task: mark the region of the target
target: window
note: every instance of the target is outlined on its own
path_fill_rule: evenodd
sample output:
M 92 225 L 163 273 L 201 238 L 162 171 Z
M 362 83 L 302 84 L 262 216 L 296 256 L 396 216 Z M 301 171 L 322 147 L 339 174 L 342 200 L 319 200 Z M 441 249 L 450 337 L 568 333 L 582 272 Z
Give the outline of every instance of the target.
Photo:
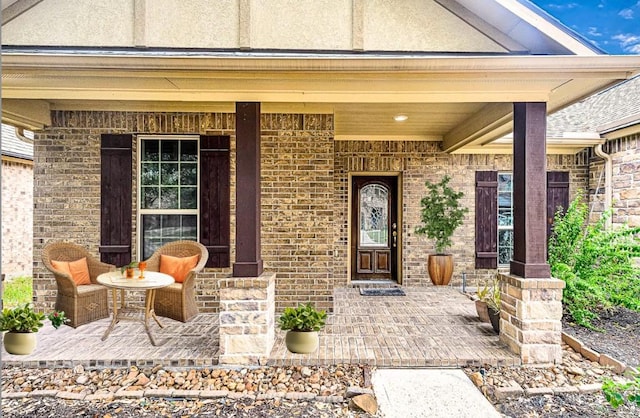
M 360 246 L 364 247 L 379 246 L 388 246 L 388 226 L 389 191 L 387 188 L 378 184 L 370 184 L 363 187 L 360 192 Z
M 162 243 L 182 239 L 197 240 L 207 248 L 209 255 L 206 267 L 230 267 L 230 137 L 225 135 L 175 136 L 147 136 L 139 136 L 138 146 L 137 209 L 137 225 L 138 259 L 145 259 Z M 101 261 L 119 266 L 128 264 L 132 259 L 132 226 L 133 176 L 131 168 L 133 163 L 133 134 L 102 134 L 100 149 L 101 181 L 100 198 L 100 245 Z
M 498 173 L 498 203 L 497 207 L 498 213 L 497 217 L 498 239 L 498 264 L 502 266 L 508 265 L 511 259 L 513 252 L 513 198 L 512 173 Z
M 139 146 L 139 216 L 139 243 L 141 251 L 141 259 L 148 259 L 155 250 L 165 243 L 183 239 L 197 241 L 199 234 L 198 228 L 199 222 L 199 149 L 197 137 L 140 137 Z
M 514 240 L 513 223 L 514 219 L 513 196 L 513 175 L 508 172 L 486 171 L 476 171 L 475 176 L 476 196 L 475 217 L 475 268 L 480 269 L 494 269 L 499 266 L 507 266 L 512 258 L 514 246 Z M 569 203 L 569 172 L 551 171 L 547 173 L 547 237 L 551 236 L 554 215 L 558 208 L 567 208 Z

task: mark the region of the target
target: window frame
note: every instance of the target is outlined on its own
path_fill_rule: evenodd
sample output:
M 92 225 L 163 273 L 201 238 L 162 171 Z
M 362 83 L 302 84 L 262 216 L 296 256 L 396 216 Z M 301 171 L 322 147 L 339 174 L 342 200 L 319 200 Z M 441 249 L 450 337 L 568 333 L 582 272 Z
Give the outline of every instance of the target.
M 200 197 L 201 190 L 200 177 L 201 162 L 200 135 L 138 135 L 136 143 L 136 160 L 137 170 L 135 179 L 136 183 L 136 237 L 137 259 L 141 261 L 144 253 L 143 248 L 144 244 L 142 230 L 143 221 L 142 219 L 144 215 L 196 215 L 196 238 L 199 243 L 201 230 L 200 219 L 201 206 Z M 185 140 L 196 141 L 197 158 L 196 163 L 196 209 L 165 209 L 161 208 L 155 209 L 144 209 L 141 207 L 142 197 L 142 184 L 141 180 L 142 168 L 142 143 L 146 140 L 175 140 L 180 141 Z
M 497 218 L 497 262 L 498 268 L 508 267 L 512 257 L 505 263 L 500 263 L 500 258 L 501 248 L 505 248 L 501 246 L 500 233 L 502 231 L 512 231 L 513 235 L 513 218 L 514 214 L 513 201 L 513 173 L 509 171 L 497 171 L 497 194 L 496 196 L 497 200 L 496 205 L 497 215 L 496 220 Z M 501 184 L 500 177 L 505 175 L 511 176 L 511 189 L 509 192 L 511 197 L 510 201 L 511 221 L 511 225 L 500 225 L 500 195 L 501 191 L 500 186 Z M 512 240 L 511 251 L 511 257 L 513 254 L 513 242 Z

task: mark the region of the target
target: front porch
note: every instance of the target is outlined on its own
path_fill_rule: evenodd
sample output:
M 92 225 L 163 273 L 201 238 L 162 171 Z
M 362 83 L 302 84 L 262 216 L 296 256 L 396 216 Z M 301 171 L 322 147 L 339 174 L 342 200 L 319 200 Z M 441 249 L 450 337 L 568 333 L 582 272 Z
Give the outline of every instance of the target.
M 475 311 L 474 303 L 453 287 L 404 287 L 407 296 L 387 297 L 361 296 L 356 288 L 337 288 L 334 292 L 334 312 L 328 316 L 327 325 L 320 335 L 320 349 L 311 355 L 289 354 L 284 345 L 284 332 L 276 330 L 276 340 L 266 365 L 321 365 L 345 363 L 357 363 L 389 367 L 459 367 L 471 364 L 510 365 L 520 364 L 520 358 L 510 352 L 488 324 L 480 322 Z M 186 324 L 162 317 L 165 328 L 161 329 L 153 324 L 152 329 L 160 345 L 154 348 L 146 335 L 142 324 L 135 322 L 120 322 L 105 341 L 100 340 L 109 323 L 110 317 L 75 329 L 65 326 L 56 331 L 47 325 L 39 332 L 37 348 L 33 354 L 26 356 L 15 356 L 3 352 L 3 366 L 38 367 L 72 367 L 80 364 L 86 367 L 126 367 L 132 365 L 151 367 L 158 365 L 166 367 L 209 367 L 218 365 L 219 353 L 219 323 L 217 314 L 202 313 Z

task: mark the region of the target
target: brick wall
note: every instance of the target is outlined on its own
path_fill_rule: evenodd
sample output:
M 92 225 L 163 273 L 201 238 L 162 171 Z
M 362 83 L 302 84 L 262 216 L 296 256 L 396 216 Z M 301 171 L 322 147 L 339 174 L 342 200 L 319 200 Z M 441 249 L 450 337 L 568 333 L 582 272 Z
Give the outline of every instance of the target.
M 333 167 L 334 152 L 333 131 L 333 119 L 331 115 L 262 115 L 262 251 L 265 270 L 276 271 L 276 308 L 280 311 L 286 306 L 293 306 L 301 302 L 313 302 L 318 309 L 330 309 L 332 305 L 332 292 L 339 279 L 333 273 L 334 210 Z
M 612 159 L 613 178 L 612 185 L 613 190 L 612 197 L 613 214 L 612 219 L 613 225 L 620 225 L 627 223 L 631 226 L 640 226 L 640 133 L 607 142 L 603 148 L 605 152 L 611 155 Z M 590 204 L 593 205 L 592 221 L 596 220 L 601 216 L 604 206 L 605 181 L 604 168 L 604 162 L 601 158 L 594 156 L 590 162 Z
M 413 231 L 419 220 L 419 202 L 425 190 L 424 180 L 438 181 L 445 173 L 452 177 L 452 185 L 465 193 L 464 202 L 470 209 L 464 224 L 455 234 L 452 251 L 456 258 L 455 284 L 459 283 L 462 271 L 469 273 L 471 279 L 495 273 L 474 270 L 474 248 L 467 243 L 474 242 L 474 171 L 479 170 L 511 170 L 511 157 L 500 155 L 450 155 L 441 153 L 437 143 L 416 141 L 333 141 L 333 117 L 329 115 L 267 114 L 262 116 L 262 255 L 266 271 L 276 272 L 276 310 L 308 300 L 325 310 L 332 307 L 332 288 L 348 283 L 348 173 L 401 172 L 401 187 L 403 198 L 401 240 L 404 246 L 402 275 L 404 285 L 431 285 L 426 270 L 426 254 L 433 250 L 432 243 L 415 235 Z M 189 134 L 205 133 L 231 136 L 231 262 L 235 260 L 235 116 L 231 114 L 196 113 L 92 112 L 59 112 L 52 113 L 53 127 L 36 134 L 35 149 L 35 176 L 37 187 L 34 197 L 34 282 L 37 304 L 53 306 L 57 286 L 40 261 L 41 248 L 51 240 L 68 240 L 84 245 L 94 254 L 98 255 L 100 211 L 100 133 Z M 217 312 L 219 301 L 218 279 L 230 276 L 230 269 L 207 269 L 197 280 L 197 303 L 202 311 Z M 587 184 L 586 157 L 580 154 L 548 156 L 549 170 L 571 170 L 572 191 Z
M 235 137 L 235 114 L 191 113 L 100 112 L 96 111 L 57 111 L 52 113 L 52 127 L 36 133 L 34 151 L 35 174 L 34 209 L 34 295 L 39 306 L 50 308 L 55 303 L 56 285 L 52 275 L 45 269 L 41 261 L 41 252 L 44 245 L 51 241 L 71 241 L 84 246 L 94 255 L 98 256 L 100 217 L 100 133 L 193 134 L 231 135 L 232 174 L 234 173 Z M 218 297 L 217 278 L 229 276 L 230 269 L 208 269 L 205 273 L 199 274 L 196 287 L 198 307 L 204 312 L 218 312 Z M 231 236 L 232 260 L 234 259 L 235 216 L 235 204 L 232 198 Z M 133 207 L 136 207 L 135 179 L 136 175 L 136 139 L 134 135 L 134 155 L 133 162 L 134 182 Z M 139 301 L 142 297 L 142 292 L 129 292 L 128 297 Z M 235 197 L 235 176 L 231 176 L 231 195 Z M 134 244 L 136 231 L 135 213 L 133 217 Z M 137 259 L 137 251 L 134 246 L 133 257 Z
M 33 166 L 31 161 L 21 161 L 2 158 L 2 271 L 6 278 L 21 276 L 31 276 L 33 263 L 32 248 L 33 208 Z
M 512 160 L 510 155 L 495 155 L 445 154 L 440 152 L 438 143 L 414 141 L 377 141 L 373 142 L 351 141 L 336 141 L 336 199 L 335 203 L 336 217 L 335 276 L 346 279 L 347 269 L 348 246 L 345 234 L 348 230 L 347 205 L 348 176 L 350 172 L 362 173 L 381 172 L 402 172 L 402 201 L 403 285 L 422 286 L 431 284 L 426 268 L 426 256 L 434 251 L 433 242 L 415 234 L 413 229 L 420 223 L 420 201 L 426 190 L 424 181 L 438 182 L 446 173 L 452 178 L 450 186 L 465 193 L 461 203 L 470 209 L 462 226 L 454 233 L 452 246 L 449 251 L 454 255 L 455 267 L 452 284 L 461 285 L 462 272 L 466 273 L 470 284 L 474 285 L 476 280 L 482 280 L 494 274 L 494 270 L 476 270 L 474 266 L 474 248 L 475 236 L 475 171 L 491 170 L 512 171 Z M 578 188 L 586 186 L 588 180 L 587 161 L 585 152 L 574 155 L 550 155 L 547 160 L 548 170 L 570 171 L 570 195 L 574 196 Z

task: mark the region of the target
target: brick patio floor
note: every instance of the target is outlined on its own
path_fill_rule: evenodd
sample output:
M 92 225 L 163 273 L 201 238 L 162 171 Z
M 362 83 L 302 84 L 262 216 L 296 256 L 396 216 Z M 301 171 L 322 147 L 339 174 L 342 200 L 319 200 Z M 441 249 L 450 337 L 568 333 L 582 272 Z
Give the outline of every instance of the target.
M 328 316 L 327 325 L 320 335 L 320 348 L 315 354 L 303 355 L 289 353 L 284 346 L 284 332 L 276 330 L 276 340 L 267 365 L 361 363 L 379 366 L 408 367 L 457 367 L 472 364 L 511 365 L 520 364 L 519 358 L 508 351 L 500 342 L 489 324 L 480 323 L 473 302 L 451 287 L 404 287 L 407 296 L 361 296 L 356 288 L 341 288 L 334 291 L 334 313 Z M 2 357 L 3 366 L 39 367 L 72 367 L 79 364 L 89 367 L 121 367 L 133 365 L 144 366 L 184 367 L 213 366 L 218 364 L 218 314 L 201 314 L 186 324 L 161 317 L 166 328 L 162 329 L 154 323 L 151 327 L 160 346 L 152 346 L 141 324 L 127 321 L 120 322 L 104 342 L 100 339 L 111 319 L 104 319 L 75 329 L 65 326 L 56 331 L 48 324 L 38 333 L 38 346 L 33 354 L 26 356 L 10 355 L 3 350 Z

